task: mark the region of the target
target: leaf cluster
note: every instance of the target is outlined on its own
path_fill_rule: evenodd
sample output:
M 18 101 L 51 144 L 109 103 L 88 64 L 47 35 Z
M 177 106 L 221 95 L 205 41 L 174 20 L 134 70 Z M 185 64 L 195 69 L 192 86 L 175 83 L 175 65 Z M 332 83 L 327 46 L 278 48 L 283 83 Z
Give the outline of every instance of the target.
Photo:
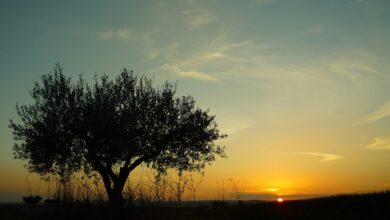
M 215 120 L 215 116 L 195 106 L 195 101 L 191 96 L 175 97 L 176 85 L 167 81 L 161 87 L 154 87 L 153 80 L 143 76 L 138 76 L 131 71 L 124 69 L 119 76 L 112 80 L 106 75 L 95 77 L 94 84 L 88 85 L 81 75 L 76 83 L 64 75 L 61 67 L 57 63 L 53 73 L 43 75 L 40 82 L 36 82 L 30 93 L 33 99 L 33 103 L 29 105 L 17 105 L 17 113 L 20 119 L 18 123 L 11 120 L 10 125 L 15 140 L 14 151 L 14 157 L 28 161 L 27 166 L 31 172 L 35 172 L 44 176 L 52 174 L 67 175 L 79 171 L 89 172 L 94 171 L 112 173 L 117 169 L 130 171 L 142 163 L 161 172 L 169 168 L 175 168 L 179 170 L 198 170 L 203 169 L 205 165 L 215 160 L 215 156 L 225 156 L 223 148 L 214 142 L 226 136 L 220 133 Z

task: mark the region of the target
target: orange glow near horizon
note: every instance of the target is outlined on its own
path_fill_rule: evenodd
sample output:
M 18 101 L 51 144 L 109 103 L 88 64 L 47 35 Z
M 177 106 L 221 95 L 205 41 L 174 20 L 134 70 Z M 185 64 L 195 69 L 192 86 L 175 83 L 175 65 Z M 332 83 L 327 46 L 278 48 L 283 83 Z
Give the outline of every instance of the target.
M 277 200 L 278 203 L 281 203 L 285 200 L 283 198 L 279 197 Z
M 275 192 L 279 191 L 279 188 L 267 188 L 266 191 L 269 192 Z

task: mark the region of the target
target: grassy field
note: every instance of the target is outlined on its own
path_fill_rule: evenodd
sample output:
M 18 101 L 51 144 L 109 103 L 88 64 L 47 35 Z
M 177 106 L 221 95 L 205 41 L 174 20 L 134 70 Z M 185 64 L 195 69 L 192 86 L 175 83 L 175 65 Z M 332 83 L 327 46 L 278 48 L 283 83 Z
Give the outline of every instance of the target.
M 39 205 L 34 207 L 30 207 L 25 205 L 9 204 L 0 205 L 0 220 L 17 219 L 26 220 L 67 219 L 75 220 L 82 219 L 183 219 L 187 220 L 198 219 L 305 219 L 390 219 L 390 191 L 377 193 L 334 196 L 330 197 L 304 200 L 286 201 L 282 203 L 270 202 L 257 202 L 238 204 L 232 204 L 216 206 L 206 205 L 190 207 L 154 206 L 127 207 L 120 210 L 113 210 L 106 206 L 97 206 L 81 204 L 64 207 L 51 207 L 44 205 Z

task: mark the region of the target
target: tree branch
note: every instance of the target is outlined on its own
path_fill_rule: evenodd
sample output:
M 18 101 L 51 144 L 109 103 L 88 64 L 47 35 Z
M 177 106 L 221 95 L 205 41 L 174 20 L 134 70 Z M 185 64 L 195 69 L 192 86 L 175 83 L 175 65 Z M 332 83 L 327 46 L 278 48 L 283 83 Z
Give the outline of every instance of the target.
M 145 161 L 146 157 L 142 156 L 144 157 L 141 157 L 136 160 L 129 166 L 128 167 L 129 172 L 131 172 L 133 170 L 143 162 Z

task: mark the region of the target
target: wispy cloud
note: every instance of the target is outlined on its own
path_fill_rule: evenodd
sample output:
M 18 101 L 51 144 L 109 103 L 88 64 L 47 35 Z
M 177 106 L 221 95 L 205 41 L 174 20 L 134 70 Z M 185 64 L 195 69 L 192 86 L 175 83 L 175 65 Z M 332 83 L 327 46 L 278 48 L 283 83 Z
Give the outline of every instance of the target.
M 293 153 L 287 153 L 290 155 L 301 155 L 316 156 L 321 157 L 320 162 L 327 162 L 341 159 L 345 158 L 343 156 L 335 154 L 330 154 L 314 152 L 297 152 Z
M 219 124 L 220 127 L 226 134 L 231 135 L 235 134 L 235 133 L 249 129 L 256 124 L 251 120 L 247 118 L 243 117 L 243 115 L 242 114 L 232 113 L 226 113 L 226 112 L 219 115 L 219 119 L 222 121 Z
M 148 30 L 144 30 L 138 31 L 140 30 L 134 30 L 123 28 L 119 29 L 109 29 L 101 31 L 98 32 L 98 37 L 102 40 L 132 40 L 143 41 L 143 42 L 151 38 L 151 36 L 159 31 L 159 29 L 157 28 L 153 28 Z
M 249 42 L 227 43 L 221 43 L 218 39 L 207 47 L 202 49 L 198 52 L 186 58 L 176 57 L 177 60 L 173 59 L 159 68 L 163 69 L 169 72 L 172 72 L 178 76 L 182 77 L 191 78 L 198 80 L 205 81 L 216 82 L 220 81 L 226 71 L 222 71 L 222 69 L 230 68 L 229 62 L 235 59 L 230 53 L 238 49 L 246 46 Z M 205 69 L 212 69 L 215 71 L 205 71 Z M 157 52 L 157 48 L 153 55 Z
M 128 39 L 131 35 L 132 34 L 129 30 L 125 29 L 120 29 L 116 30 L 109 30 L 103 31 L 99 33 L 99 37 L 103 40 L 121 40 Z
M 187 19 L 189 26 L 190 30 L 196 29 L 201 27 L 206 26 L 216 21 L 216 19 L 215 15 L 211 14 L 208 10 L 204 9 L 194 9 L 190 10 L 187 10 L 183 12 L 184 15 Z
M 221 32 L 216 35 L 213 41 L 198 48 L 186 56 L 177 56 L 183 54 L 179 47 L 176 47 L 177 53 L 159 67 L 155 68 L 174 73 L 179 76 L 206 81 L 244 80 L 250 83 L 254 82 L 258 86 L 274 89 L 282 89 L 280 83 L 289 83 L 293 82 L 309 86 L 330 84 L 341 81 L 350 82 L 360 86 L 370 82 L 367 77 L 385 77 L 378 69 L 376 56 L 364 51 L 348 51 L 338 54 L 317 59 L 309 59 L 304 63 L 286 63 L 284 55 L 276 53 L 273 47 L 278 47 L 272 42 L 268 42 L 246 39 L 234 42 L 227 40 L 229 37 L 226 32 Z M 161 49 L 156 48 L 151 50 L 149 58 L 151 61 L 161 54 Z M 322 32 L 323 26 L 313 27 L 313 32 Z
M 311 34 L 315 35 L 323 33 L 325 31 L 325 27 L 322 25 L 314 25 L 316 26 L 312 26 L 308 28 L 306 32 L 307 34 Z
M 209 74 L 195 70 L 191 71 L 180 71 L 180 70 L 175 73 L 178 75 L 184 77 L 191 78 L 203 81 L 217 81 L 219 80 L 215 77 Z
M 304 64 L 294 64 L 296 65 L 287 64 L 281 65 L 281 57 L 276 54 L 267 56 L 258 50 L 248 49 L 243 52 L 245 52 L 244 56 L 240 55 L 240 56 L 245 58 L 240 60 L 241 66 L 245 67 L 244 72 L 248 74 L 248 76 L 257 77 L 261 79 L 273 79 L 279 81 L 287 80 L 291 82 L 295 82 L 311 84 L 316 83 L 323 84 L 328 82 L 332 82 L 336 79 L 341 80 L 345 80 L 360 86 L 365 83 L 369 83 L 368 78 L 386 78 L 386 76 L 380 72 L 377 66 L 377 60 L 374 55 L 364 52 L 350 52 L 332 56 L 324 57 L 320 59 L 309 61 Z
M 208 81 L 215 82 L 219 81 L 219 79 L 211 74 L 200 71 L 196 69 L 196 67 L 191 68 L 191 64 L 187 64 L 187 61 L 181 61 L 183 62 L 178 62 L 174 63 L 164 64 L 161 68 L 173 73 L 179 77 L 190 78 L 197 80 L 204 81 Z
M 218 59 L 223 57 L 225 55 L 221 52 L 210 52 L 212 53 L 205 54 L 203 58 L 209 60 Z
M 387 117 L 390 116 L 390 100 L 382 105 L 377 109 L 363 118 L 361 122 L 364 124 L 372 123 Z
M 162 58 L 165 60 L 172 60 L 177 51 L 177 49 L 179 45 L 178 43 L 173 43 L 173 44 L 163 47 L 157 48 L 153 48 L 149 50 L 148 60 L 150 61 L 154 60 L 158 58 Z
M 376 137 L 378 138 L 374 138 L 374 140 L 371 144 L 367 145 L 368 150 L 369 149 L 376 150 L 390 150 L 390 137 Z
M 329 71 L 345 76 L 355 81 L 359 79 L 363 75 L 380 76 L 384 75 L 378 71 L 377 66 L 377 59 L 375 55 L 365 52 L 352 52 L 348 53 L 341 54 L 335 57 L 328 65 Z

